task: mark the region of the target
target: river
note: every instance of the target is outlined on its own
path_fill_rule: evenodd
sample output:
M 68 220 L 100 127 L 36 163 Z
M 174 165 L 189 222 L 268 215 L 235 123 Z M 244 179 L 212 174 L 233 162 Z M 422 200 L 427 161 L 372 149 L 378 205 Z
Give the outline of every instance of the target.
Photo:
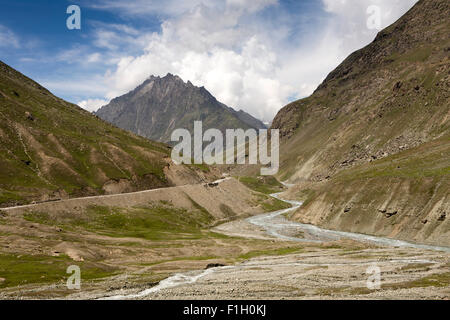
M 246 221 L 265 230 L 267 234 L 280 239 L 288 241 L 305 242 L 314 242 L 318 243 L 332 241 L 342 239 L 349 239 L 376 244 L 382 246 L 399 247 L 403 247 L 450 252 L 450 248 L 413 243 L 399 240 L 349 232 L 338 231 L 325 229 L 312 225 L 289 221 L 284 215 L 299 208 L 303 202 L 280 199 L 280 193 L 270 195 L 291 205 L 293 207 L 246 218 Z M 188 285 L 196 282 L 200 279 L 216 272 L 225 272 L 247 267 L 244 265 L 237 265 L 235 266 L 227 266 L 187 272 L 185 273 L 179 273 L 160 281 L 158 285 L 134 294 L 124 295 L 118 295 L 101 298 L 108 300 L 137 299 L 142 298 L 162 290 L 184 285 Z M 396 263 L 425 263 L 431 261 L 425 260 L 394 259 L 389 262 Z

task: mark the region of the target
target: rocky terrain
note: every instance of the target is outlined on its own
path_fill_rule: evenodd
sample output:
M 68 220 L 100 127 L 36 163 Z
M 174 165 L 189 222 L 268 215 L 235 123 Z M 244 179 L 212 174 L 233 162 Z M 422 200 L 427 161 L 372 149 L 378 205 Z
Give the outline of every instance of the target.
M 417 250 L 354 247 L 348 243 L 335 243 L 321 246 L 305 245 L 294 254 L 261 257 L 248 260 L 236 266 L 219 268 L 201 278 L 193 284 L 179 286 L 158 291 L 139 298 L 140 299 L 206 299 L 210 300 L 221 299 L 278 299 L 407 299 L 432 299 L 437 300 L 448 299 L 450 293 L 449 286 L 449 268 L 448 259 L 436 253 Z M 368 289 L 367 284 L 370 267 L 380 268 L 382 281 L 379 289 Z M 135 290 L 127 292 L 132 294 Z
M 292 103 L 282 109 L 272 123 L 272 128 L 279 128 L 282 136 L 280 178 L 299 184 L 292 198 L 305 200 L 305 205 L 290 217 L 298 221 L 326 226 L 330 228 L 396 237 L 438 244 L 450 244 L 450 227 L 447 216 L 449 211 L 450 135 L 450 23 L 447 18 L 450 12 L 450 4 L 444 0 L 421 0 L 399 20 L 379 33 L 372 43 L 352 54 L 330 74 L 310 97 Z
M 171 134 L 175 129 L 184 128 L 193 133 L 194 121 L 202 121 L 204 131 L 210 128 L 215 128 L 220 130 L 240 128 L 245 129 L 252 128 L 259 129 L 266 128 L 264 124 L 244 111 L 237 111 L 219 102 L 203 87 L 196 87 L 190 82 L 185 83 L 180 77 L 168 73 L 164 78 L 152 76 L 134 90 L 122 96 L 115 98 L 107 105 L 99 109 L 95 114 L 101 118 L 121 128 L 135 133 L 139 135 L 156 141 L 171 142 Z

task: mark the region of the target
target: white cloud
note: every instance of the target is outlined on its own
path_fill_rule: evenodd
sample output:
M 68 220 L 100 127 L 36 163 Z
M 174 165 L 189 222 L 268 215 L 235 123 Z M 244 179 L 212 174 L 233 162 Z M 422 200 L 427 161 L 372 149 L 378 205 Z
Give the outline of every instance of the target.
M 353 51 L 372 40 L 378 30 L 368 28 L 367 24 L 368 18 L 374 14 L 371 10 L 368 14 L 368 8 L 374 6 L 379 8 L 380 18 L 380 29 L 383 29 L 394 22 L 399 18 L 419 0 L 322 0 L 324 4 L 324 9 L 332 15 L 329 26 L 330 30 L 333 30 L 336 35 L 342 38 L 347 49 Z
M 101 61 L 101 54 L 97 52 L 96 53 L 92 53 L 87 56 L 87 63 L 97 63 Z
M 20 43 L 18 38 L 12 31 L 5 27 L 1 25 L 0 26 L 0 47 L 9 47 L 18 48 L 20 47 Z
M 78 106 L 91 112 L 96 111 L 101 107 L 109 103 L 109 101 L 102 99 L 87 99 L 89 100 L 84 100 L 77 103 Z
M 274 0 L 253 1 L 251 6 L 245 6 L 251 2 L 234 0 L 229 2 L 224 12 L 216 7 L 200 5 L 183 15 L 166 21 L 162 24 L 162 33 L 152 33 L 143 55 L 123 57 L 118 63 L 116 69 L 106 75 L 107 82 L 112 90 L 106 95 L 109 99 L 133 89 L 150 75 L 164 75 L 168 72 L 177 74 L 185 81 L 189 80 L 196 85 L 200 86 L 204 85 L 219 100 L 231 106 L 244 109 L 261 118 L 270 119 L 278 108 L 288 101 L 282 98 L 289 95 L 290 88 L 276 79 L 278 64 L 275 52 L 263 43 L 265 35 L 256 33 L 252 25 L 241 25 L 241 19 L 266 6 L 276 4 Z
M 248 11 L 249 12 L 255 12 L 264 8 L 268 6 L 277 4 L 279 2 L 276 0 L 226 0 L 226 4 L 228 7 L 237 8 Z
M 173 16 L 181 14 L 189 10 L 195 6 L 204 3 L 210 4 L 220 2 L 217 0 L 184 0 L 180 1 L 176 0 L 166 0 L 162 1 L 154 0 L 136 0 L 132 1 L 126 0 L 100 0 L 94 3 L 92 1 L 86 2 L 86 5 L 94 8 L 117 12 L 125 15 L 138 16 L 143 16 L 152 14 Z
M 139 33 L 135 29 L 111 28 L 99 28 L 95 38 L 95 45 L 118 52 L 127 45 L 141 52 L 124 54 L 116 57 L 115 66 L 105 74 L 106 99 L 111 99 L 134 88 L 151 75 L 163 76 L 169 72 L 179 75 L 185 81 L 189 80 L 196 85 L 205 87 L 219 100 L 230 106 L 242 109 L 266 121 L 270 121 L 279 109 L 291 100 L 309 95 L 332 69 L 353 51 L 369 43 L 375 37 L 377 30 L 367 29 L 367 6 L 374 5 L 380 6 L 382 28 L 389 25 L 409 9 L 418 0 L 322 0 L 325 17 L 312 28 L 302 30 L 301 41 L 292 41 L 292 32 L 298 32 L 297 13 L 279 10 L 276 23 L 259 14 L 264 8 L 275 9 L 282 5 L 273 0 L 229 0 L 225 2 L 216 0 L 164 1 L 140 1 L 105 0 L 96 5 L 109 10 L 120 9 L 123 14 L 133 15 L 154 14 L 167 15 L 161 26 L 161 32 Z
M 84 98 L 84 96 L 97 97 L 107 96 L 108 88 L 104 83 L 104 78 L 99 76 L 95 76 L 91 75 L 87 80 L 83 75 L 78 75 L 70 78 L 42 79 L 38 79 L 38 82 L 44 86 L 52 91 L 57 91 L 59 96 L 69 96 L 73 97 L 78 95 L 82 92 L 83 97 L 76 99 L 70 100 L 74 101 L 85 100 L 89 100 Z
M 121 49 L 126 46 L 130 49 L 141 50 L 147 45 L 152 35 L 144 32 L 140 33 L 136 30 L 122 25 L 102 25 L 102 27 L 98 27 L 95 32 L 93 36 L 94 40 L 94 44 L 96 47 L 109 49 L 114 52 L 117 52 Z

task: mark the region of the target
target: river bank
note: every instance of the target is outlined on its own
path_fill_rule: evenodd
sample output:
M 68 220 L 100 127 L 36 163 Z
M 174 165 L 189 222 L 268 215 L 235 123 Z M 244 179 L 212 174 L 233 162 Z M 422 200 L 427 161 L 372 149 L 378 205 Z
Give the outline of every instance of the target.
M 419 299 L 446 299 L 450 297 L 449 283 L 449 256 L 450 248 L 424 245 L 366 235 L 328 230 L 287 220 L 284 215 L 301 207 L 301 201 L 283 200 L 291 204 L 290 208 L 254 216 L 243 220 L 234 221 L 220 225 L 212 230 L 229 235 L 257 239 L 298 242 L 324 245 L 323 249 L 305 248 L 306 253 L 269 257 L 254 258 L 234 266 L 225 266 L 173 275 L 151 288 L 138 292 L 108 296 L 103 299 L 272 299 L 360 298 Z M 378 267 L 383 275 L 383 285 L 377 290 L 367 289 L 368 268 Z M 368 247 L 364 249 L 353 247 L 355 241 Z M 272 196 L 282 200 L 279 193 Z M 370 248 L 370 246 L 382 246 L 382 248 Z

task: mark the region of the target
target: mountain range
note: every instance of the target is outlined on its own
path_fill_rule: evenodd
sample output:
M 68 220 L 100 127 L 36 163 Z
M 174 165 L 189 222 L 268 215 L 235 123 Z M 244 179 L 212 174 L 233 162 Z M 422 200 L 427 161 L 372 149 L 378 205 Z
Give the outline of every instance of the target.
M 305 200 L 303 206 L 291 215 L 292 219 L 329 228 L 405 239 L 436 244 L 449 244 L 450 180 L 450 41 L 449 2 L 445 0 L 421 0 L 399 20 L 379 33 L 371 44 L 353 53 L 331 72 L 311 96 L 291 103 L 280 110 L 272 123 L 272 128 L 280 130 L 281 141 L 279 178 L 296 184 L 290 191 L 292 198 Z M 134 90 L 113 100 L 94 115 L 53 95 L 40 85 L 0 61 L 0 205 L 4 206 L 69 197 L 132 191 L 200 181 L 212 169 L 207 167 L 183 166 L 174 172 L 176 166 L 171 166 L 170 146 L 143 138 L 169 142 L 172 131 L 177 128 L 192 129 L 194 120 L 202 120 L 205 128 L 264 128 L 264 124 L 243 111 L 238 112 L 217 101 L 208 91 L 171 74 L 162 78 L 152 76 Z
M 204 129 L 265 128 L 264 124 L 244 111 L 237 111 L 221 103 L 206 90 L 171 74 L 161 78 L 152 76 L 134 90 L 113 100 L 93 114 L 54 95 L 41 85 L 0 61 L 0 299 L 300 299 L 448 299 L 450 282 L 450 19 L 450 2 L 446 0 L 420 0 L 403 17 L 379 33 L 371 44 L 353 53 L 328 75 L 311 96 L 291 103 L 281 109 L 270 126 L 280 131 L 280 171 L 274 176 L 260 176 L 260 165 L 175 165 L 171 158 L 170 135 L 175 128 L 192 129 L 195 120 L 202 120 Z M 83 290 L 72 290 L 77 281 Z

